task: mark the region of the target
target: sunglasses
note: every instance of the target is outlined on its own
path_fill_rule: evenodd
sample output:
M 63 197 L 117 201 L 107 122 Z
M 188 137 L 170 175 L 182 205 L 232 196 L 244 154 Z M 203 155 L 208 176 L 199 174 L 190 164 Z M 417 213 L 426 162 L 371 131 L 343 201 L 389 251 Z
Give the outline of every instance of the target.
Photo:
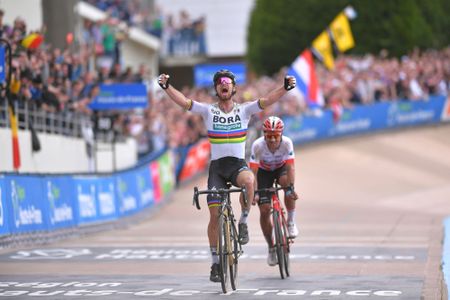
M 228 77 L 222 77 L 217 80 L 217 84 L 228 84 L 232 83 L 232 79 Z
M 276 139 L 281 138 L 281 134 L 267 133 L 265 134 L 264 134 L 267 139 Z

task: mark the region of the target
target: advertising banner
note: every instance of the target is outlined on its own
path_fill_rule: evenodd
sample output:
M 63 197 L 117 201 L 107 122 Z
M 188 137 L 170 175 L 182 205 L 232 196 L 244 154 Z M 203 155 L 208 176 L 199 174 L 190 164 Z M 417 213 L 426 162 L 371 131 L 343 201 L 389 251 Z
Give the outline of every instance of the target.
M 445 102 L 445 96 L 434 96 L 425 101 L 399 101 L 391 103 L 388 109 L 385 117 L 388 127 L 394 127 L 415 125 L 438 122 L 441 120 L 441 113 L 444 108 Z
M 218 71 L 222 69 L 226 69 L 230 71 L 235 75 L 236 79 L 236 84 L 246 84 L 246 67 L 244 63 L 230 63 L 228 64 L 199 64 L 194 67 L 194 80 L 195 86 L 200 87 L 208 87 L 213 86 L 213 80 L 214 74 Z
M 331 112 L 325 111 L 322 115 L 318 116 L 303 116 L 301 115 L 293 117 L 292 116 L 283 118 L 285 125 L 285 129 L 284 134 L 292 139 L 293 143 L 296 144 L 308 142 L 317 140 L 328 137 L 328 131 L 331 126 L 333 126 L 333 118 Z
M 77 217 L 77 222 L 81 224 L 97 222 L 98 220 L 98 210 L 96 202 L 97 177 L 73 177 L 73 183 L 74 197 L 76 205 Z
M 10 215 L 7 206 L 6 190 L 5 181 L 5 177 L 1 175 L 0 176 L 0 236 L 9 234 L 9 227 L 8 220 Z
M 179 180 L 182 181 L 186 180 L 203 171 L 207 168 L 209 162 L 210 154 L 210 144 L 208 140 L 205 139 L 200 141 L 196 144 L 190 148 L 187 154 L 179 176 Z
M 106 177 L 99 177 L 97 180 L 97 196 L 98 218 L 101 220 L 112 220 L 118 217 L 117 199 L 116 199 L 115 176 L 108 176 Z
M 58 177 L 54 176 L 55 177 L 43 177 L 42 180 L 44 184 L 43 189 L 43 198 L 49 208 L 46 215 L 48 219 L 49 229 L 71 227 L 76 225 L 76 212 L 74 211 L 75 205 L 73 194 L 69 192 L 73 190 L 71 177 L 65 176 Z
M 123 109 L 142 108 L 146 107 L 148 102 L 146 86 L 144 84 L 132 83 L 119 83 L 115 84 L 104 84 L 100 85 L 100 91 L 99 95 L 95 98 L 89 106 L 94 110 L 102 110 Z
M 172 151 L 168 151 L 158 159 L 159 167 L 159 178 L 161 187 L 162 197 L 166 195 L 171 191 L 175 185 L 175 169 L 173 155 Z
M 138 168 L 135 173 L 136 178 L 135 181 L 137 185 L 138 195 L 139 197 L 140 207 L 145 208 L 143 207 L 151 206 L 154 202 L 154 194 L 153 183 L 152 179 L 148 165 Z
M 129 215 L 135 212 L 139 209 L 139 199 L 137 186 L 136 181 L 136 177 L 133 171 L 126 172 L 121 172 L 115 176 L 116 181 L 117 195 L 117 200 L 119 212 L 120 215 Z
M 11 206 L 9 210 L 11 213 L 9 220 L 10 229 L 12 233 L 18 233 L 40 231 L 48 229 L 48 224 L 46 223 L 48 210 L 47 202 L 42 200 L 44 196 L 42 188 L 42 177 L 23 176 L 11 175 L 6 178 L 6 194 L 10 201 Z
M 155 203 L 159 203 L 162 199 L 162 190 L 160 181 L 159 170 L 159 162 L 157 161 L 153 161 L 149 164 L 149 168 L 153 185 L 153 189 L 154 193 L 153 192 L 154 197 L 154 201 Z

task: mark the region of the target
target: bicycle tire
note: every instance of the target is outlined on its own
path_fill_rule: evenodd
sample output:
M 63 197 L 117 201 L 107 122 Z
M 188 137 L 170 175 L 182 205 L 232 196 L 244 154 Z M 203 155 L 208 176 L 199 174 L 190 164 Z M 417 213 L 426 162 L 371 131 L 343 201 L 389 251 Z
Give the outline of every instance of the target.
M 275 244 L 278 263 L 281 279 L 285 279 L 286 275 L 285 274 L 285 267 L 284 248 L 283 243 L 282 226 L 282 222 L 278 211 L 274 210 L 276 211 L 273 211 L 273 219 L 275 238 Z
M 285 273 L 288 278 L 290 275 L 290 245 L 288 235 L 288 229 L 286 221 L 284 218 L 282 218 L 283 230 L 284 251 L 284 263 Z
M 238 266 L 238 259 L 240 250 L 239 247 L 238 235 L 236 227 L 235 222 L 233 219 L 233 216 L 229 214 L 230 235 L 229 260 L 230 280 L 231 286 L 233 290 L 236 290 L 237 286 Z
M 222 212 L 219 216 L 218 248 L 219 264 L 220 277 L 221 281 L 221 285 L 223 293 L 227 293 L 228 268 L 228 259 L 227 250 L 228 246 L 227 243 L 226 228 L 226 224 L 227 224 L 225 220 L 226 216 Z

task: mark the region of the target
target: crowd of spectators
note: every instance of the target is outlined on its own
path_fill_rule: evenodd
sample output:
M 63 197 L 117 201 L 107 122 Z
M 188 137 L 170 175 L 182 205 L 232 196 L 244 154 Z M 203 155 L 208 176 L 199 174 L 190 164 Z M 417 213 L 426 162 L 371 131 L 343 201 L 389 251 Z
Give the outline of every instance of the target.
M 47 113 L 79 113 L 89 116 L 93 114 L 88 104 L 99 93 L 98 84 L 108 82 L 143 82 L 149 80 L 147 68 L 143 63 L 137 72 L 129 68 L 124 68 L 120 58 L 112 60 L 111 64 L 93 64 L 91 57 L 98 57 L 93 41 L 88 38 L 81 43 L 81 50 L 73 51 L 70 46 L 63 49 L 49 48 L 45 41 L 37 49 L 26 49 L 20 43 L 28 33 L 25 21 L 18 17 L 11 26 L 2 23 L 3 12 L 0 10 L 0 37 L 10 41 L 13 55 L 13 78 L 11 86 L 11 96 L 20 103 L 26 102 Z M 391 58 L 385 50 L 378 55 L 367 55 L 362 57 L 342 55 L 337 58 L 335 70 L 330 71 L 317 64 L 318 79 L 325 99 L 325 109 L 338 105 L 347 109 L 357 104 L 369 104 L 382 101 L 395 101 L 402 99 L 413 101 L 426 100 L 428 96 L 437 94 L 448 95 L 450 78 L 450 47 L 442 50 L 414 51 L 409 55 L 399 58 Z M 162 90 L 157 88 L 154 93 L 149 93 L 149 106 L 144 110 L 115 114 L 115 129 L 122 134 L 135 137 L 138 142 L 140 155 L 159 150 L 167 146 L 173 148 L 190 145 L 206 135 L 200 115 L 185 112 L 170 101 Z M 279 73 L 271 77 L 249 78 L 246 84 L 238 86 L 235 98 L 239 103 L 258 98 L 282 83 L 286 69 L 282 69 Z M 251 121 L 255 124 L 269 115 L 287 116 L 312 113 L 307 104 L 294 93 L 287 93 L 281 101 L 265 110 Z M 216 98 L 212 82 L 210 88 L 178 87 L 184 94 L 193 99 L 206 102 L 215 102 Z
M 181 56 L 206 55 L 205 29 L 206 23 L 206 19 L 203 15 L 196 19 L 192 19 L 186 10 L 180 10 L 177 16 L 169 13 L 165 14 L 159 7 L 155 6 L 151 9 L 145 6 L 138 0 L 129 1 L 121 0 L 87 0 L 87 2 L 108 14 L 110 20 L 124 21 L 127 26 L 135 26 L 161 39 L 163 47 L 162 54 L 166 56 Z M 86 24 L 86 27 L 100 27 L 103 25 L 96 24 Z M 94 40 L 100 45 L 98 34 L 94 33 Z M 99 32 L 98 28 L 92 31 Z

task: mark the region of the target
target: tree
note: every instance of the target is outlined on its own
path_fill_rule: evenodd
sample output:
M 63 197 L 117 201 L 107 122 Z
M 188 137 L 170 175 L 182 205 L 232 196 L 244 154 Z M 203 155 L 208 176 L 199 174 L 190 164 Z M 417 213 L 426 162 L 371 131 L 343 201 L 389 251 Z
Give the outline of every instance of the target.
M 356 45 L 350 52 L 356 54 L 378 53 L 385 48 L 391 56 L 400 56 L 408 53 L 416 47 L 421 49 L 434 48 L 441 48 L 449 45 L 448 29 L 450 24 L 450 0 L 430 0 L 426 1 L 416 0 L 330 0 L 326 1 L 304 0 L 300 1 L 292 0 L 275 1 L 271 0 L 257 0 L 251 16 L 248 31 L 248 50 L 246 59 L 250 69 L 260 75 L 271 75 L 277 72 L 284 66 L 289 66 L 305 48 L 309 48 L 312 42 L 347 5 L 352 5 L 357 13 L 357 18 L 351 22 L 352 29 Z

